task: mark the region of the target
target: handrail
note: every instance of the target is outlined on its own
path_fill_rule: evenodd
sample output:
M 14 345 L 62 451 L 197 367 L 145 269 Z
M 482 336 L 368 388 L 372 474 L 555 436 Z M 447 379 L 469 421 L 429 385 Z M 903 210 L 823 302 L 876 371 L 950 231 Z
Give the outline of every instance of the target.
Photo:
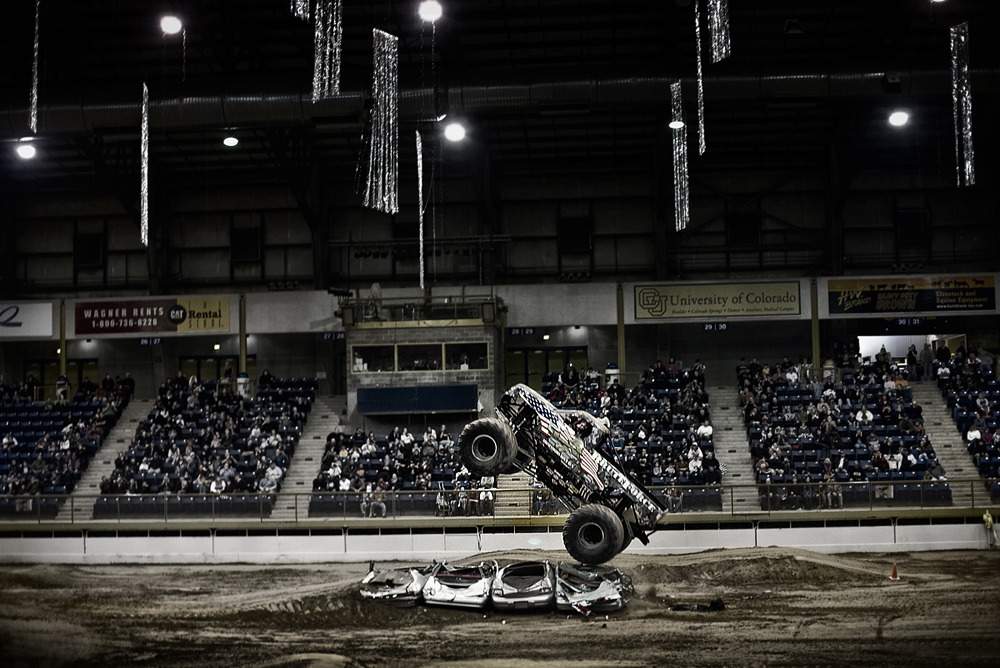
M 117 495 L 85 494 L 16 496 L 0 494 L 0 528 L 8 530 L 28 526 L 58 526 L 105 527 L 136 522 L 160 526 L 183 523 L 218 524 L 246 526 L 288 525 L 295 526 L 384 520 L 447 523 L 454 522 L 560 523 L 569 510 L 559 503 L 538 504 L 545 488 L 527 487 L 504 489 L 491 488 L 493 502 L 480 504 L 479 493 L 484 489 L 385 491 L 385 513 L 369 494 L 354 492 L 311 492 L 200 494 Z M 677 486 L 684 496 L 676 512 L 666 512 L 660 523 L 737 521 L 775 518 L 783 520 L 820 516 L 824 518 L 923 516 L 971 516 L 1000 507 L 1000 499 L 993 501 L 989 489 L 993 480 L 977 478 L 934 481 L 869 481 L 854 483 L 801 483 L 798 488 L 815 490 L 816 503 L 810 510 L 801 500 L 796 506 L 790 499 L 767 495 L 770 490 L 766 485 Z M 829 486 L 840 487 L 844 509 L 823 507 L 822 492 Z M 660 499 L 670 487 L 650 487 Z M 956 495 L 963 496 L 968 491 L 968 503 L 955 503 Z M 475 496 L 462 502 L 462 496 L 471 492 Z M 940 498 L 947 484 L 948 498 Z M 771 485 L 775 491 L 788 486 Z

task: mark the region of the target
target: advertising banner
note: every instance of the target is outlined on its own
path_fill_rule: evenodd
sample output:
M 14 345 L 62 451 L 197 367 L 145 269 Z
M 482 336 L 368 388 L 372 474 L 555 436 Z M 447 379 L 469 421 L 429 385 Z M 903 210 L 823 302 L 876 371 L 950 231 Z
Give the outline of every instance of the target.
M 905 278 L 897 277 L 887 278 L 829 279 L 827 288 L 830 316 L 877 313 L 942 313 L 956 311 L 991 311 L 996 309 L 996 300 L 994 276 L 936 276 Z
M 53 305 L 49 303 L 14 303 L 0 302 L 0 337 L 51 337 L 53 333 Z
M 757 316 L 792 316 L 801 314 L 800 283 L 794 282 L 656 285 L 635 285 L 635 320 L 678 318 L 689 318 Z
M 159 332 L 195 333 L 200 332 L 230 332 L 229 297 L 198 297 L 124 299 L 108 301 L 79 301 L 75 303 L 75 332 L 77 336 L 107 334 Z

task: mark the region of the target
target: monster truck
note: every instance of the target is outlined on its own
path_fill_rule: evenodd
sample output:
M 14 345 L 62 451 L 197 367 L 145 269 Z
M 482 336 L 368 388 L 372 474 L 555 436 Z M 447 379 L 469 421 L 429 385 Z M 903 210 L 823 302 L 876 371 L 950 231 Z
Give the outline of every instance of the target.
M 463 463 L 474 476 L 491 476 L 523 470 L 541 481 L 572 509 L 563 529 L 564 546 L 573 557 L 584 564 L 601 564 L 625 549 L 635 537 L 645 544 L 666 509 L 664 505 L 621 467 L 602 447 L 610 432 L 604 424 L 585 411 L 559 410 L 531 388 L 519 383 L 504 393 L 496 408 L 497 417 L 478 419 L 468 424 L 460 434 L 458 444 Z

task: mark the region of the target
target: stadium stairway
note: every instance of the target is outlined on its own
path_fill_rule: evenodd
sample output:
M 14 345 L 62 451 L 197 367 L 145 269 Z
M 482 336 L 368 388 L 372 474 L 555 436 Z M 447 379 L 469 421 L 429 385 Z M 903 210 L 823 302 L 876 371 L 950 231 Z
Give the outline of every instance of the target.
M 753 464 L 749 450 L 749 444 L 738 401 L 738 392 L 737 385 L 717 386 L 711 394 L 713 436 L 716 458 L 725 465 L 727 470 L 723 477 L 723 485 L 745 485 L 754 483 Z M 728 494 L 722 499 L 723 512 L 731 512 L 731 502 L 736 513 L 749 514 L 761 512 L 755 488 L 745 487 L 733 490 L 731 500 Z
M 494 515 L 497 517 L 528 516 L 532 514 L 532 492 L 528 490 L 532 485 L 532 476 L 526 473 L 518 471 L 517 473 L 497 476 L 497 489 L 494 502 Z
M 925 431 L 935 452 L 949 479 L 961 479 L 978 478 L 978 473 L 965 445 L 961 434 L 935 381 L 911 383 L 912 397 L 921 405 Z M 972 491 L 968 484 L 950 485 L 952 492 L 952 503 L 956 506 L 970 506 L 972 501 Z
M 313 481 L 317 474 L 321 465 L 328 433 L 344 430 L 339 419 L 346 408 L 347 395 L 327 396 L 316 395 L 306 424 L 288 468 L 281 486 L 282 493 L 311 493 Z M 278 501 L 271 515 L 271 520 L 285 520 L 292 521 L 296 519 L 296 507 L 295 496 L 281 496 Z M 298 498 L 298 519 L 308 518 L 309 499 L 304 496 Z
M 133 438 L 140 421 L 146 418 L 154 403 L 152 399 L 139 399 L 133 398 L 120 417 L 116 425 L 106 437 L 75 488 L 73 496 L 84 495 L 92 496 L 100 493 L 100 484 L 103 477 L 112 475 L 114 469 L 114 461 L 117 453 L 127 449 Z M 95 499 L 89 498 L 75 501 L 73 509 L 77 519 L 91 519 Z M 63 505 L 56 519 L 60 521 L 70 521 L 70 504 Z

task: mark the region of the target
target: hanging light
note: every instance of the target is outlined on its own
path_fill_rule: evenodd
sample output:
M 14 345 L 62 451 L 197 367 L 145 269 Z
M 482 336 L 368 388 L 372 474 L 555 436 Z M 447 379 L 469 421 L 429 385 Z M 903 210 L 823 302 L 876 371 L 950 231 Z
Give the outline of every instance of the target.
M 228 136 L 223 139 L 223 144 L 228 147 L 236 147 L 239 143 L 239 139 L 234 136 Z
M 904 111 L 894 111 L 889 117 L 889 123 L 894 126 L 899 127 L 907 124 L 909 117 L 908 113 Z
M 680 129 L 685 126 L 684 122 L 679 120 L 675 120 L 668 123 L 668 127 L 672 129 Z
M 464 127 L 461 123 L 454 122 L 446 125 L 444 132 L 445 138 L 453 142 L 458 142 L 463 140 L 466 135 L 466 131 Z
M 19 145 L 16 150 L 17 154 L 23 159 L 29 159 L 33 158 L 36 154 L 36 149 L 32 144 L 28 143 L 24 143 Z
M 419 4 L 418 13 L 422 21 L 433 23 L 443 15 L 443 9 L 440 3 L 435 0 L 425 0 Z
M 164 34 L 173 35 L 179 33 L 182 29 L 182 22 L 177 16 L 165 16 L 161 19 L 160 26 Z

